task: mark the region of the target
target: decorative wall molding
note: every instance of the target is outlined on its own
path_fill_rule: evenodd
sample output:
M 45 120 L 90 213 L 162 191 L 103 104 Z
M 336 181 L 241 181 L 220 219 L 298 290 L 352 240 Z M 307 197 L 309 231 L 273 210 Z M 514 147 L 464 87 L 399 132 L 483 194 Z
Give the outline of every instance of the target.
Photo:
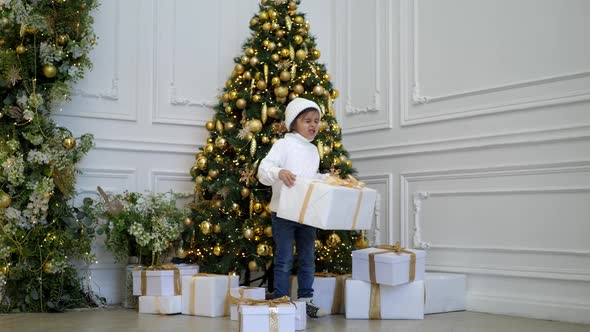
M 400 226 L 402 231 L 400 235 L 403 246 L 409 244 L 410 226 L 408 207 L 409 199 L 412 198 L 414 223 L 415 227 L 412 236 L 414 246 L 434 249 L 442 247 L 423 241 L 420 231 L 421 224 L 420 215 L 422 201 L 432 196 L 461 195 L 506 194 L 547 192 L 558 193 L 572 193 L 589 192 L 590 188 L 581 187 L 573 188 L 513 189 L 497 190 L 462 191 L 435 192 L 429 191 L 410 193 L 410 183 L 414 182 L 476 178 L 486 178 L 521 175 L 531 175 L 582 172 L 590 172 L 590 160 L 575 161 L 552 163 L 540 163 L 524 165 L 508 165 L 496 167 L 463 169 L 447 169 L 413 172 L 404 172 L 400 174 Z M 585 255 L 590 254 L 585 251 L 552 249 L 539 249 L 552 254 Z M 522 251 L 517 248 L 492 248 L 488 250 L 503 250 Z M 474 247 L 456 247 L 456 249 L 477 250 L 485 250 Z M 451 249 L 451 246 L 447 246 L 443 249 Z
M 343 131 L 348 134 L 393 128 L 391 112 L 383 106 L 383 90 L 388 93 L 384 96 L 389 100 L 393 99 L 389 86 L 393 80 L 388 80 L 387 87 L 383 88 L 383 73 L 391 78 L 393 74 L 388 62 L 383 62 L 393 50 L 392 43 L 389 38 L 383 38 L 382 25 L 386 26 L 388 35 L 393 34 L 394 20 L 382 21 L 383 10 L 392 15 L 394 11 L 391 1 L 375 1 L 375 20 L 374 25 L 376 42 L 374 56 L 374 67 L 375 73 L 374 78 L 375 88 L 372 94 L 372 104 L 364 106 L 355 105 L 352 97 L 352 71 L 353 63 L 352 59 L 353 43 L 351 39 L 354 19 L 352 17 L 353 13 L 351 7 L 353 1 L 347 0 L 344 6 L 334 5 L 335 12 L 341 13 L 337 16 L 347 18 L 339 25 L 335 19 L 333 30 L 338 32 L 334 46 L 336 53 L 343 56 L 334 59 L 340 72 L 345 73 L 345 79 L 337 82 L 343 86 L 344 114 L 350 117 L 362 114 L 384 115 L 385 120 L 354 122 L 354 126 L 348 126 L 344 120 Z M 382 41 L 386 43 L 385 47 L 381 46 Z M 345 30 L 339 28 L 343 23 Z M 386 55 L 382 54 L 383 50 L 387 50 Z M 386 68 L 382 67 L 387 64 Z
M 359 179 L 364 182 L 369 186 L 374 185 L 383 185 L 386 189 L 385 193 L 378 192 L 375 210 L 375 223 L 372 232 L 369 232 L 368 236 L 371 244 L 381 244 L 392 243 L 394 238 L 392 223 L 392 211 L 394 211 L 393 200 L 392 196 L 393 190 L 393 173 L 379 173 L 377 174 L 369 174 L 360 176 Z M 381 243 L 380 239 L 383 233 L 385 237 L 384 243 Z M 382 198 L 385 203 L 385 206 L 381 206 L 381 202 Z M 385 222 L 381 223 L 382 215 Z
M 154 192 L 162 192 L 161 188 L 159 188 L 159 184 L 163 181 L 168 181 L 186 183 L 192 183 L 192 179 L 189 174 L 189 170 L 184 171 L 159 170 L 150 170 L 150 189 Z
M 580 125 L 512 132 L 481 136 L 463 137 L 418 142 L 414 143 L 404 144 L 373 145 L 369 147 L 356 148 L 348 149 L 354 159 L 370 159 L 390 157 L 399 157 L 411 155 L 478 149 L 515 145 L 529 145 L 538 143 L 572 141 L 586 139 L 590 138 L 590 124 L 580 124 Z
M 553 268 L 544 268 L 524 266 L 483 265 L 479 264 L 459 265 L 435 264 L 426 264 L 426 271 L 437 272 L 458 273 L 465 274 L 508 277 L 531 278 L 557 280 L 580 281 L 590 281 L 590 269 L 575 269 Z
M 162 153 L 183 154 L 187 154 L 191 155 L 198 151 L 199 147 L 198 145 L 178 142 L 158 141 L 154 140 L 150 141 L 143 140 L 139 141 L 117 139 L 97 138 L 95 141 L 95 148 L 102 150 L 128 151 L 133 152 Z
M 406 55 L 399 58 L 402 60 L 401 90 L 402 98 L 400 126 L 408 126 L 478 116 L 521 110 L 581 102 L 590 100 L 590 89 L 575 90 L 548 95 L 544 93 L 536 96 L 469 106 L 451 110 L 445 110 L 420 114 L 411 114 L 411 107 L 438 102 L 506 91 L 520 88 L 533 87 L 562 82 L 590 78 L 590 71 L 584 70 L 578 72 L 561 74 L 505 84 L 463 91 L 437 96 L 428 96 L 422 95 L 421 86 L 419 78 L 419 15 L 417 7 L 418 0 L 402 0 L 400 4 L 400 14 L 405 18 L 399 21 L 402 25 L 401 44 L 400 51 L 410 53 L 410 56 Z M 411 105 L 408 102 L 408 92 L 410 95 Z M 405 69 L 407 66 L 410 70 Z

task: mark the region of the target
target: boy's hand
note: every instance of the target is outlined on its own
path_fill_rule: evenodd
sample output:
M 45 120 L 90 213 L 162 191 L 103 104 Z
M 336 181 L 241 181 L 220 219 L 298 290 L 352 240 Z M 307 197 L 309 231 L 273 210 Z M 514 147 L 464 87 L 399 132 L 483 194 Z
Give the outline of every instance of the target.
M 294 184 L 297 176 L 290 171 L 285 169 L 282 169 L 279 173 L 279 179 L 288 187 L 292 187 Z

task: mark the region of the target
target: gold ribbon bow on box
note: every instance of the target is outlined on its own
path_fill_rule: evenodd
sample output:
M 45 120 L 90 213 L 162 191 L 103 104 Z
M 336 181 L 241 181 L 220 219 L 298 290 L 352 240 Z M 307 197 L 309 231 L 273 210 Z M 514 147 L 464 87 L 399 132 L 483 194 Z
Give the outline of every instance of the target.
M 305 215 L 311 198 L 312 193 L 314 188 L 317 183 L 325 183 L 330 185 L 337 186 L 345 187 L 355 189 L 359 189 L 359 196 L 357 202 L 352 224 L 351 229 L 355 229 L 363 197 L 363 188 L 365 187 L 365 183 L 357 180 L 357 179 L 350 175 L 348 175 L 347 179 L 342 179 L 336 176 L 331 175 L 322 182 L 318 181 L 312 181 L 307 190 L 301 210 L 299 215 L 298 222 L 304 224 Z
M 269 306 L 269 332 L 279 332 L 279 319 L 278 304 L 291 304 L 295 305 L 288 296 L 284 296 L 276 299 L 268 300 L 261 300 L 243 299 L 245 300 L 237 305 L 246 305 L 265 306 Z M 243 331 L 242 316 L 243 315 L 239 314 L 239 332 Z
M 141 270 L 141 293 L 144 297 L 147 292 L 147 271 L 161 271 L 170 270 L 174 271 L 174 295 L 181 295 L 180 278 L 180 273 L 179 269 L 172 264 L 166 264 L 159 266 L 150 266 L 146 268 Z M 136 267 L 137 270 L 142 267 Z
M 256 289 L 259 287 L 241 287 L 238 289 L 239 297 L 235 297 L 230 294 L 229 299 L 230 299 L 230 303 L 234 305 L 238 305 L 245 302 L 246 301 L 251 299 L 245 298 L 244 299 L 244 294 L 245 290 L 252 289 Z
M 231 275 L 214 274 L 202 273 L 199 273 L 192 275 L 190 286 L 189 310 L 190 315 L 195 315 L 195 300 L 196 282 L 197 278 L 202 277 L 227 277 L 228 281 L 227 286 L 224 309 L 224 316 L 227 316 L 229 313 L 229 307 L 231 295 L 230 296 L 231 280 Z
M 336 314 L 340 313 L 340 309 L 342 306 L 344 300 L 345 280 L 350 278 L 353 276 L 350 274 L 338 274 L 327 272 L 317 272 L 313 275 L 316 277 L 336 277 L 336 283 L 335 287 L 333 300 L 331 308 L 331 314 Z

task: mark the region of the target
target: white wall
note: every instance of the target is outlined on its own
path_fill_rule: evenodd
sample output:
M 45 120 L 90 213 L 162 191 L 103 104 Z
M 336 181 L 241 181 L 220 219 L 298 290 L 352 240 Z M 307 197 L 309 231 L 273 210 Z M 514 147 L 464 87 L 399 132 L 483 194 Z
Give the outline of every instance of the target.
M 427 270 L 464 273 L 468 275 L 468 310 L 580 322 L 590 322 L 590 192 L 590 46 L 585 42 L 590 26 L 590 3 L 583 1 L 492 1 L 452 0 L 348 1 L 334 2 L 335 59 L 337 85 L 342 92 L 338 107 L 346 145 L 362 178 L 368 178 L 384 194 L 377 238 L 380 243 L 400 242 L 407 247 L 428 247 Z
M 590 46 L 586 41 L 590 25 L 590 3 L 583 0 L 446 0 L 303 0 L 301 7 L 310 22 L 329 72 L 341 94 L 336 104 L 344 135 L 344 145 L 351 153 L 360 177 L 381 193 L 374 242 L 389 243 L 399 241 L 409 247 L 428 246 L 428 270 L 468 273 L 468 306 L 470 310 L 590 323 L 590 174 Z M 208 137 L 203 124 L 212 117 L 211 105 L 232 70 L 232 61 L 249 32 L 248 22 L 260 2 L 254 0 L 194 1 L 104 0 L 96 16 L 96 30 L 101 37 L 93 56 L 95 68 L 79 86 L 79 93 L 55 119 L 78 133 L 94 132 L 98 146 L 83 162 L 78 187 L 88 194 L 98 185 L 110 190 L 193 190 L 188 173 L 198 147 Z M 99 263 L 92 267 L 102 294 L 112 302 L 119 301 L 119 266 L 97 245 Z

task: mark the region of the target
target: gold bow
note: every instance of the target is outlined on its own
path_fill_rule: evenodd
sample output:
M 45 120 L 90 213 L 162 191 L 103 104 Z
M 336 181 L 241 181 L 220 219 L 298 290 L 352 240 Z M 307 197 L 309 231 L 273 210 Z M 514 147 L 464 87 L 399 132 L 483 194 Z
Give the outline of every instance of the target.
M 392 252 L 396 253 L 398 255 L 405 253 L 410 255 L 410 259 L 409 282 L 413 282 L 415 278 L 416 260 L 416 254 L 413 252 L 401 247 L 399 242 L 394 245 L 378 245 L 374 247 L 385 251 L 374 252 L 369 254 L 369 269 L 370 279 L 371 283 L 376 283 L 375 264 L 375 255 Z
M 358 189 L 365 187 L 365 183 L 357 179 L 350 175 L 348 175 L 346 179 L 343 179 L 339 177 L 332 175 L 329 176 L 329 177 L 324 180 L 324 182 L 331 185 L 348 187 L 351 188 L 360 188 Z

